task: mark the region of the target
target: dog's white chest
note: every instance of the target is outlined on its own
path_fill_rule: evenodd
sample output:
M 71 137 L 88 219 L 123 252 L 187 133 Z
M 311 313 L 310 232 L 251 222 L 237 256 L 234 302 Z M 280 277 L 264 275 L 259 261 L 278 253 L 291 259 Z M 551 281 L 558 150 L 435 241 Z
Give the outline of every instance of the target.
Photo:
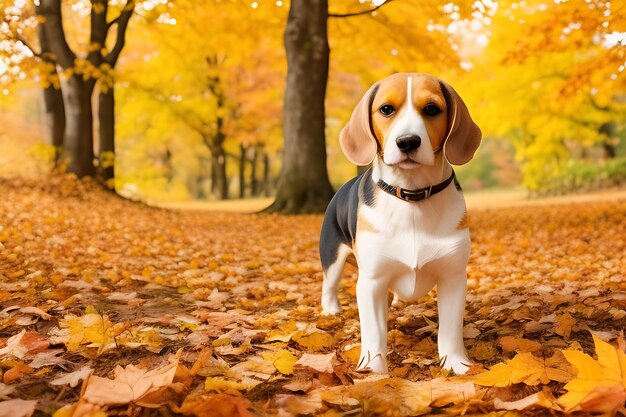
M 362 207 L 359 211 L 359 216 L 363 216 L 365 221 L 372 226 L 372 233 L 358 231 L 356 245 L 360 257 L 364 256 L 371 260 L 376 259 L 379 266 L 392 269 L 403 268 L 418 270 L 426 264 L 444 257 L 469 244 L 469 234 L 467 229 L 458 230 L 458 225 L 465 212 L 464 198 L 452 189 L 433 198 L 416 203 L 402 201 L 392 196 L 382 195 L 374 207 Z

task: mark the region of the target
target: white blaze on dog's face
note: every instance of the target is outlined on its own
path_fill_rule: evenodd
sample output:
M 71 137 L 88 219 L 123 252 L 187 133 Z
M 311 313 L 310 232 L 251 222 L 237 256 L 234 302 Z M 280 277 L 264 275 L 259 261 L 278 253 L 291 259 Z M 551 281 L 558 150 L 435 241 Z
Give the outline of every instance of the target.
M 440 84 L 436 78 L 417 74 L 397 74 L 386 79 L 381 82 L 372 103 L 371 114 L 372 129 L 382 152 L 383 161 L 386 165 L 395 166 L 405 169 L 413 169 L 423 165 L 431 166 L 435 164 L 435 153 L 441 150 L 447 127 L 447 105 Z

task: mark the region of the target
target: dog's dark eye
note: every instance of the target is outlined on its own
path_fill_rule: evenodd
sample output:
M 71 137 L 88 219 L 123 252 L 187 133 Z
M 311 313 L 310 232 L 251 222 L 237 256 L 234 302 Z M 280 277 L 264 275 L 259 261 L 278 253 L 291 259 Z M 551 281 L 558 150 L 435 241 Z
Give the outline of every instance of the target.
M 389 116 L 393 114 L 395 112 L 395 108 L 391 105 L 387 104 L 384 104 L 379 108 L 379 112 L 383 115 L 385 116 Z
M 441 113 L 441 109 L 437 106 L 433 104 L 430 104 L 426 105 L 424 109 L 423 108 L 424 113 L 428 116 L 434 116 L 440 113 Z

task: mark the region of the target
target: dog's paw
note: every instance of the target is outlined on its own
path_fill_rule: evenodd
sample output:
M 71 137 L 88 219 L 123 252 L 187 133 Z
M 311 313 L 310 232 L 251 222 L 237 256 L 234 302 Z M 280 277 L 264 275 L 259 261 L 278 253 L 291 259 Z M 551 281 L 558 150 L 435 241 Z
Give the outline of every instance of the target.
M 469 365 L 471 365 L 471 361 L 464 355 L 448 355 L 443 357 L 441 365 L 445 369 L 453 371 L 456 375 L 462 375 L 466 373 L 469 368 Z
M 364 355 L 360 359 L 356 371 L 362 371 L 369 370 L 375 373 L 388 373 L 388 369 L 386 361 L 383 354 L 379 353 L 373 356 L 372 356 L 369 351 Z
M 322 315 L 333 315 L 341 313 L 342 310 L 339 302 L 336 297 L 332 298 L 328 297 L 322 297 L 321 306 L 322 304 Z

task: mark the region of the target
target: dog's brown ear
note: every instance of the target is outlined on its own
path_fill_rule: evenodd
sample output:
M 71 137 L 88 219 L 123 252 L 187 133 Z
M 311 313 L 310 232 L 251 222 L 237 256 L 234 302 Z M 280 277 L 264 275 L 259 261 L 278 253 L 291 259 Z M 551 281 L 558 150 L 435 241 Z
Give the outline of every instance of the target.
M 441 88 L 447 103 L 448 111 L 448 126 L 446 135 L 443 146 L 444 154 L 449 163 L 456 165 L 463 165 L 471 160 L 481 141 L 482 133 L 479 127 L 475 124 L 470 115 L 467 107 L 462 99 L 450 85 L 440 80 Z
M 353 163 L 361 166 L 370 164 L 375 158 L 378 146 L 371 124 L 371 107 L 379 85 L 375 84 L 367 91 L 355 108 L 349 121 L 340 133 L 339 141 L 342 149 L 347 158 Z

